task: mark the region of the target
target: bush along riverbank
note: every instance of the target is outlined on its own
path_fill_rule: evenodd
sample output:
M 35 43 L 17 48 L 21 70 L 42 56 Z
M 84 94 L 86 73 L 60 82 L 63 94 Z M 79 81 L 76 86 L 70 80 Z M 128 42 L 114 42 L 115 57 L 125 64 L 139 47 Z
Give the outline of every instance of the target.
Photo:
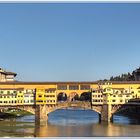
M 33 115 L 31 113 L 21 110 L 7 110 L 3 112 L 0 112 L 0 120 L 7 119 L 8 118 L 12 118 L 21 117 L 27 115 Z

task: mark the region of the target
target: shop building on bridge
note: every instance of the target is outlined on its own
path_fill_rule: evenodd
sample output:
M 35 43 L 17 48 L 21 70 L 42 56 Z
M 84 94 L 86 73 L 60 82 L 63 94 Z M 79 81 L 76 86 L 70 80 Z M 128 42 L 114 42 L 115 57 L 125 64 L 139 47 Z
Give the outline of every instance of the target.
M 137 99 L 139 98 L 140 100 L 140 88 L 114 88 L 112 87 L 112 83 L 107 83 L 103 85 L 102 84 L 102 88 L 101 85 L 99 90 L 99 88 L 95 90 L 93 90 L 92 95 L 92 104 L 96 105 L 97 104 L 124 104 L 128 102 L 129 102 L 129 100 L 133 99 Z M 104 100 L 104 98 L 106 99 L 108 100 Z

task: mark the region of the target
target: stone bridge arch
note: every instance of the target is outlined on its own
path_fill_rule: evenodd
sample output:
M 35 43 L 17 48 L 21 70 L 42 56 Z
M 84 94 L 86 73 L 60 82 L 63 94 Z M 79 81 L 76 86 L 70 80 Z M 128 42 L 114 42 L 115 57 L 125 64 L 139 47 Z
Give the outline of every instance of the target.
M 129 115 L 130 112 L 135 113 L 140 113 L 139 109 L 140 111 L 140 106 L 138 105 L 122 104 L 124 105 L 120 105 L 114 106 L 112 108 L 112 112 L 111 110 L 112 115 L 118 113 L 122 113 L 120 112 L 127 111 Z
M 101 114 L 102 110 L 102 106 L 92 106 L 92 110 L 98 113 L 99 114 Z
M 59 103 L 55 106 L 46 107 L 48 108 L 47 114 L 48 114 L 57 110 L 61 109 L 65 109 L 70 107 L 77 108 L 81 108 L 91 110 L 96 112 L 100 114 L 101 114 L 102 108 L 102 106 L 92 106 L 90 102 L 86 102 L 82 101 L 84 102 L 78 101 L 77 101 L 73 103 L 71 102 L 67 102 Z
M 25 105 L 27 106 L 19 106 L 15 108 L 26 111 L 31 113 L 35 115 L 35 106 L 31 106 Z

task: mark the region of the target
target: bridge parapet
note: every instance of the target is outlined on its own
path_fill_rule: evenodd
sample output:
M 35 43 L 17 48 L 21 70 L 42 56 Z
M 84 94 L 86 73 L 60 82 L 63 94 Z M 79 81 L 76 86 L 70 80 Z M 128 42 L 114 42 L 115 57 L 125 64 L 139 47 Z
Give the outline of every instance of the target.
M 74 108 L 78 108 L 91 109 L 91 103 L 89 102 L 83 102 L 77 101 L 75 102 L 60 102 L 59 104 L 59 101 L 56 105 L 49 108 L 48 109 L 48 113 L 52 112 L 58 109 L 68 108 L 72 108 L 70 107 Z

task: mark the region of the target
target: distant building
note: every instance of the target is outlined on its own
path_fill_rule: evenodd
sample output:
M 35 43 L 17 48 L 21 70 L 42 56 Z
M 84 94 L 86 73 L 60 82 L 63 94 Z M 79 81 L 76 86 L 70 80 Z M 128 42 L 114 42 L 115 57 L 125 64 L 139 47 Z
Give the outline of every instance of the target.
M 1 68 L 0 69 L 0 82 L 5 82 L 12 81 L 16 81 L 14 79 L 17 74 L 12 72 L 8 72 L 4 70 Z
M 134 71 L 133 71 L 132 75 L 133 75 L 135 81 L 140 81 L 140 66 L 139 68 Z

